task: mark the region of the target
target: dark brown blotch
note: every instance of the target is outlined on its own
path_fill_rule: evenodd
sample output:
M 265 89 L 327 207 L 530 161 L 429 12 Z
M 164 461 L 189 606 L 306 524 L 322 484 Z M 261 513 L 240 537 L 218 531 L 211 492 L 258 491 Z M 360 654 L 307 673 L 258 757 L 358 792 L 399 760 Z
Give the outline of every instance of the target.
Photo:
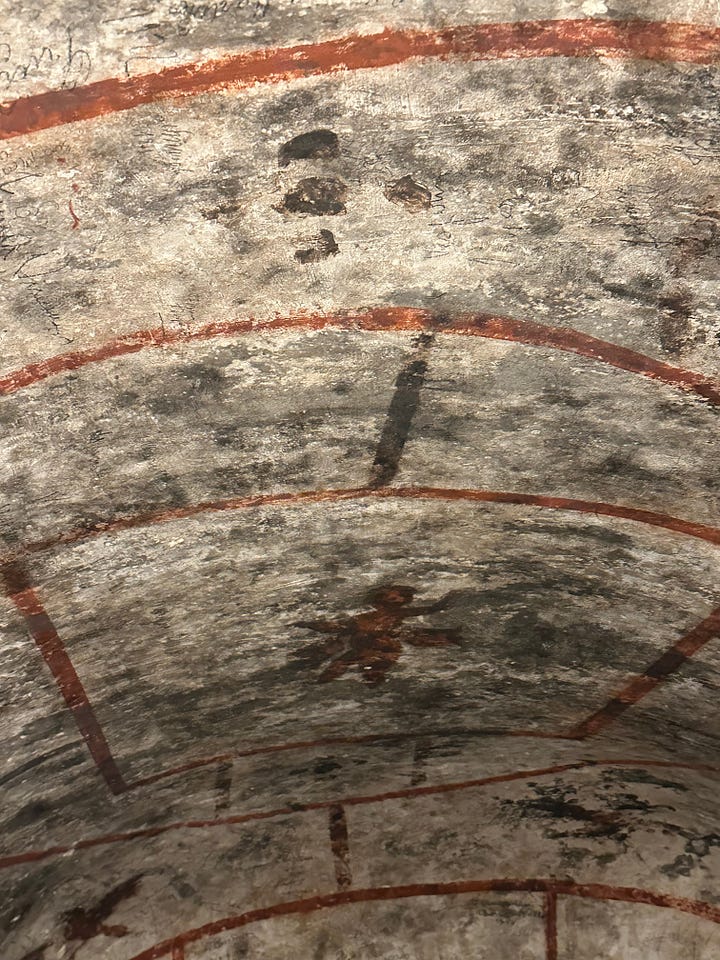
M 312 240 L 312 246 L 303 249 L 299 249 L 295 252 L 294 256 L 297 261 L 303 264 L 318 262 L 326 259 L 337 254 L 339 249 L 332 232 L 328 230 L 321 230 L 318 236 Z
M 402 205 L 411 213 L 416 213 L 430 208 L 432 197 L 430 190 L 416 181 L 409 175 L 386 184 L 384 191 L 385 197 L 392 202 Z
M 124 925 L 108 924 L 106 922 L 121 903 L 135 895 L 141 879 L 141 875 L 137 875 L 123 882 L 111 890 L 92 908 L 77 907 L 66 912 L 63 916 L 65 940 L 70 941 L 77 940 L 84 943 L 100 934 L 111 937 L 123 937 L 129 932 Z
M 690 338 L 692 333 L 691 320 L 693 301 L 690 291 L 682 286 L 671 290 L 660 297 L 658 303 L 661 313 L 658 323 L 658 331 L 661 344 L 664 349 L 674 355 L 679 355 Z
M 278 212 L 299 215 L 311 215 L 316 216 L 344 214 L 346 212 L 345 201 L 347 197 L 347 184 L 335 178 L 325 178 L 309 177 L 299 181 L 296 187 L 288 191 L 280 204 L 274 207 Z
M 338 157 L 340 153 L 338 135 L 328 129 L 318 129 L 301 134 L 291 139 L 282 145 L 279 151 L 278 160 L 279 166 L 288 166 L 291 161 L 307 159 L 332 159 Z
M 21 958 L 21 960 L 45 960 L 45 952 L 50 946 L 49 942 L 42 946 L 32 950 Z

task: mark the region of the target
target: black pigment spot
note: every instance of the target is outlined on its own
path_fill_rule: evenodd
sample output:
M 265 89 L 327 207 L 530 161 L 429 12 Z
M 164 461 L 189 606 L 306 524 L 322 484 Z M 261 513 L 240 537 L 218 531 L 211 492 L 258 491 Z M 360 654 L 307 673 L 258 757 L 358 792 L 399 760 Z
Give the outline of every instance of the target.
M 326 259 L 332 255 L 336 255 L 339 249 L 332 232 L 328 230 L 321 230 L 318 236 L 312 240 L 312 246 L 303 249 L 299 249 L 295 252 L 294 256 L 297 261 L 303 264 L 317 262 Z
M 282 202 L 273 208 L 282 213 L 319 216 L 344 214 L 346 211 L 345 202 L 347 195 L 347 185 L 336 178 L 325 178 L 309 177 L 299 181 L 295 188 L 287 192 Z
M 314 766 L 314 773 L 317 775 L 322 775 L 330 773 L 341 768 L 341 764 L 329 758 L 323 758 Z
M 659 298 L 658 305 L 662 312 L 658 324 L 660 341 L 663 348 L 673 355 L 678 355 L 686 344 L 691 334 L 692 296 L 687 288 L 676 288 L 666 293 Z
M 339 141 L 337 135 L 329 129 L 320 129 L 301 134 L 291 139 L 282 145 L 279 151 L 278 160 L 279 166 L 287 166 L 291 161 L 306 159 L 331 159 L 339 156 Z
M 432 196 L 430 190 L 423 185 L 416 182 L 409 175 L 387 184 L 384 191 L 386 198 L 392 202 L 403 205 L 410 212 L 414 213 L 430 208 Z

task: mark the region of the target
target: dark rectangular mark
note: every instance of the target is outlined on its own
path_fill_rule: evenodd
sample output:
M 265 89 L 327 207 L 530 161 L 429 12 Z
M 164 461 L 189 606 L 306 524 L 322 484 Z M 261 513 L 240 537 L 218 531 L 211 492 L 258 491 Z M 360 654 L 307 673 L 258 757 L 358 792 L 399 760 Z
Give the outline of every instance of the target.
M 557 929 L 557 892 L 550 890 L 545 893 L 545 920 L 546 942 L 546 960 L 557 960 L 558 954 Z
M 428 738 L 416 740 L 413 755 L 413 765 L 411 777 L 411 786 L 417 786 L 427 781 L 426 764 L 432 750 L 432 744 Z
M 16 561 L 3 564 L 1 572 L 2 580 L 8 598 L 22 593 L 27 590 L 31 589 L 31 585 L 28 572 L 25 567 Z
M 329 831 L 331 847 L 334 861 L 335 873 L 338 889 L 342 890 L 351 887 L 352 879 L 349 854 L 349 842 L 347 822 L 344 807 L 340 804 L 335 804 L 329 808 Z
M 646 669 L 645 674 L 647 677 L 660 680 L 665 678 L 678 669 L 687 661 L 687 657 L 682 653 L 674 649 L 670 649 Z
M 216 771 L 215 790 L 215 812 L 216 814 L 227 810 L 230 804 L 230 793 L 232 785 L 233 769 L 233 765 L 232 761 L 226 761 L 219 764 Z
M 371 489 L 386 486 L 393 480 L 398 471 L 401 457 L 408 438 L 411 426 L 419 405 L 420 393 L 424 383 L 428 367 L 427 353 L 435 339 L 433 333 L 423 333 L 416 340 L 415 356 L 402 368 L 395 382 L 395 390 L 390 403 L 381 436 L 377 447 L 369 485 Z

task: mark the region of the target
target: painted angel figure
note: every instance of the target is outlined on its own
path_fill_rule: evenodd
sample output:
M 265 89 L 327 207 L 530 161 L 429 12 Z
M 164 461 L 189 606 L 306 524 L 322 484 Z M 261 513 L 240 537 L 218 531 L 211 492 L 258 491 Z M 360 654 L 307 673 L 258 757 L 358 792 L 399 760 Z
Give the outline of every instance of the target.
M 404 626 L 404 621 L 443 609 L 456 592 L 452 591 L 430 605 L 411 606 L 416 591 L 409 586 L 393 585 L 373 590 L 366 598 L 372 609 L 347 618 L 300 621 L 294 625 L 328 636 L 327 640 L 319 641 L 293 653 L 292 657 L 310 667 L 320 667 L 325 661 L 329 661 L 316 680 L 322 684 L 338 678 L 356 665 L 365 682 L 372 684 L 384 682 L 387 674 L 400 657 L 404 644 L 416 647 L 442 647 L 459 644 L 461 637 L 459 629 L 437 629 Z

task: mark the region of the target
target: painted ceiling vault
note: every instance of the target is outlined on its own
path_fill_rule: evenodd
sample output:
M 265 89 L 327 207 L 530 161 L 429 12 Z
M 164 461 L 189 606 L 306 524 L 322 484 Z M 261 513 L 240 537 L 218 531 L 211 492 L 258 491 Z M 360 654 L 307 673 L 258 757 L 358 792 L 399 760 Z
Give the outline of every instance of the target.
M 13 960 L 716 960 L 720 955 L 720 451 L 720 119 L 720 9 L 714 0 L 100 0 L 0 1 L 0 958 Z

